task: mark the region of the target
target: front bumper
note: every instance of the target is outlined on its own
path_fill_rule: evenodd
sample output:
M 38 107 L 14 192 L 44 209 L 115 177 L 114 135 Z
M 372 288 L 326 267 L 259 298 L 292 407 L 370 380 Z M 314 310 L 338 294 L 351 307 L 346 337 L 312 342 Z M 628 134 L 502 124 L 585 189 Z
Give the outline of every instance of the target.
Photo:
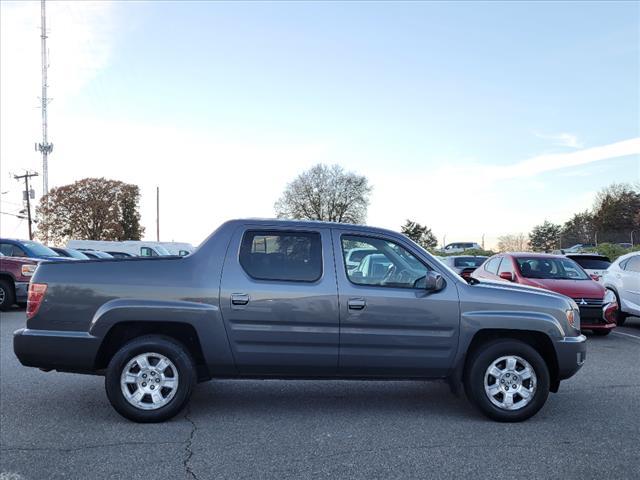
M 583 335 L 572 337 L 565 337 L 562 339 L 554 342 L 558 363 L 559 380 L 563 380 L 572 377 L 582 366 L 586 359 L 586 337 Z
M 15 354 L 23 366 L 35 367 L 48 370 L 55 370 L 72 372 L 93 373 L 95 369 L 95 360 L 100 344 L 99 339 L 86 332 L 68 331 L 36 330 L 23 328 L 14 332 L 13 342 Z

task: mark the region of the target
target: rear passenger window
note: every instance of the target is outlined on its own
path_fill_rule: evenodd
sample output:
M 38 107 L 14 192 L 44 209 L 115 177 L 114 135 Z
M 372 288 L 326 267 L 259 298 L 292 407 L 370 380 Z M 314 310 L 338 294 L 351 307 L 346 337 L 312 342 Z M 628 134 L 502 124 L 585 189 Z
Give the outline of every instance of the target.
M 322 251 L 320 234 L 312 232 L 256 231 L 247 231 L 244 235 L 241 246 L 240 255 L 240 264 L 247 274 L 256 279 L 268 280 L 312 282 L 318 280 L 322 273 Z
M 501 257 L 497 257 L 491 259 L 485 263 L 485 270 L 493 274 L 497 274 L 498 268 L 499 262 L 500 264 Z

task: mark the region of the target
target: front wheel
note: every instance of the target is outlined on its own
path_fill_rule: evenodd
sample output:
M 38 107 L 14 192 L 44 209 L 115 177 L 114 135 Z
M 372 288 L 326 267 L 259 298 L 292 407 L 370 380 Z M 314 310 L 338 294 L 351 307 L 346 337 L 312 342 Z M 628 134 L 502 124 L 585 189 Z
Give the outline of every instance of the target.
M 129 420 L 143 423 L 160 422 L 171 418 L 180 412 L 188 401 L 196 381 L 196 371 L 190 354 L 181 344 L 168 337 L 153 335 L 149 335 L 132 340 L 123 346 L 112 358 L 106 371 L 105 388 L 110 402 L 116 411 Z
M 516 422 L 525 420 L 536 414 L 544 404 L 548 396 L 550 385 L 550 375 L 545 361 L 533 347 L 521 341 L 513 339 L 502 339 L 492 341 L 479 347 L 472 355 L 467 364 L 465 375 L 465 390 L 470 401 L 488 417 L 501 422 Z

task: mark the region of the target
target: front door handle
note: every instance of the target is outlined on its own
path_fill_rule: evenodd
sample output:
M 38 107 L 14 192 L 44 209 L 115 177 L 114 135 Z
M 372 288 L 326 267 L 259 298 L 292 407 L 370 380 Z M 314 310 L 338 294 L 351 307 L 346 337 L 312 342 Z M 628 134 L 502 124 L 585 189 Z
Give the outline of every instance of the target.
M 231 296 L 231 301 L 232 305 L 244 305 L 248 304 L 249 300 L 249 296 L 248 294 L 240 293 L 232 293 Z
M 348 300 L 348 308 L 351 310 L 361 310 L 365 308 L 366 304 L 366 302 L 364 298 L 352 298 Z

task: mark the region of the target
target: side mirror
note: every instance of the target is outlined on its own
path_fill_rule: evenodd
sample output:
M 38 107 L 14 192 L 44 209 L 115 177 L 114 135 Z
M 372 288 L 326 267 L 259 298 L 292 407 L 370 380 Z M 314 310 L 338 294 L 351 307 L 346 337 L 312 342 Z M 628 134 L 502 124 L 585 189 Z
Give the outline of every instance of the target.
M 500 278 L 512 282 L 514 281 L 514 274 L 511 272 L 501 272 L 499 275 Z
M 416 282 L 416 288 L 423 288 L 428 291 L 433 292 L 437 292 L 442 290 L 445 286 L 445 280 L 440 274 L 430 270 L 427 274 Z

